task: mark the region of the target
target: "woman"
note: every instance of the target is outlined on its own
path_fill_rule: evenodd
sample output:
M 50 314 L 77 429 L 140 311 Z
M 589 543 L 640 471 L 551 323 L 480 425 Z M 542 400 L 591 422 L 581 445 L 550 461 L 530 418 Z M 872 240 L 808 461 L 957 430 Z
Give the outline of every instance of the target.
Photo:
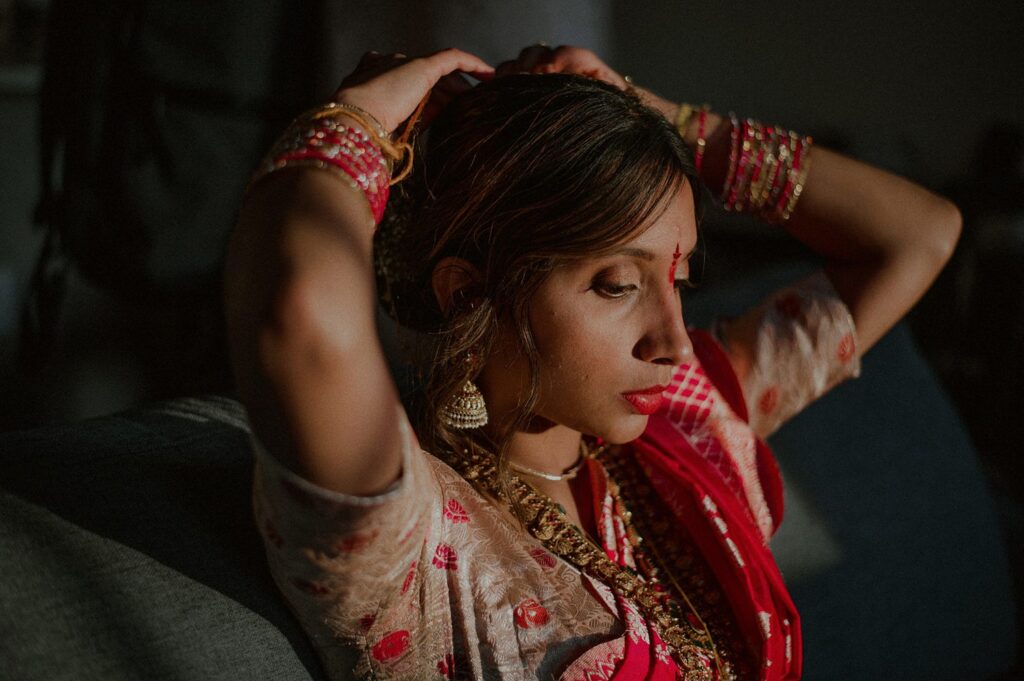
M 227 263 L 227 310 L 234 366 L 256 435 L 255 509 L 276 581 L 315 643 L 331 677 L 440 678 L 790 679 L 800 677 L 800 623 L 766 544 L 782 513 L 781 482 L 763 437 L 837 382 L 858 372 L 859 359 L 916 301 L 945 263 L 959 234 L 959 214 L 951 204 L 900 178 L 835 154 L 786 131 L 669 102 L 629 83 L 585 49 L 533 46 L 496 71 L 474 56 L 452 49 L 417 59 L 369 54 L 325 108 L 300 118 L 271 154 L 245 200 Z M 708 333 L 686 328 L 678 298 L 696 243 L 701 183 L 728 204 L 781 226 L 824 257 L 824 270 Z M 377 336 L 374 232 L 388 205 L 388 178 L 413 172 L 403 197 L 393 198 L 375 249 L 381 292 L 402 322 L 434 333 L 438 346 L 409 425 Z M 394 168 L 419 114 L 431 123 L 426 144 L 411 167 Z M 472 88 L 456 71 L 485 81 Z

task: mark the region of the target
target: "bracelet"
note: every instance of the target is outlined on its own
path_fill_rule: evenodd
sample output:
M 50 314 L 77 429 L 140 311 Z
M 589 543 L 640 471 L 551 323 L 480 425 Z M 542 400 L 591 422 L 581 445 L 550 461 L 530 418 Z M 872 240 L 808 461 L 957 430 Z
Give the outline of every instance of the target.
M 696 143 L 695 158 L 695 168 L 698 174 L 700 173 L 707 143 L 705 133 L 707 117 L 709 106 L 706 104 L 700 108 L 698 119 L 698 135 Z
M 685 103 L 680 103 L 675 122 L 675 126 L 680 137 L 684 137 L 689 124 L 689 120 L 692 116 L 695 109 L 691 104 Z
M 365 130 L 340 123 L 336 120 L 316 113 L 299 117 L 286 131 L 274 146 L 251 180 L 250 187 L 269 174 L 290 167 L 314 167 L 330 171 L 363 194 L 367 201 L 375 224 L 380 224 L 390 191 L 390 167 L 380 148 L 375 144 Z
M 308 121 L 331 117 L 346 116 L 358 122 L 364 129 L 373 131 L 376 135 L 376 143 L 387 160 L 389 172 L 392 172 L 395 164 L 404 159 L 404 167 L 390 181 L 391 185 L 398 184 L 408 176 L 412 170 L 414 155 L 411 136 L 431 94 L 427 93 L 409 119 L 404 130 L 397 140 L 393 140 L 378 120 L 370 113 L 355 105 L 339 102 L 330 102 L 307 112 L 299 117 L 296 121 Z
M 727 201 L 731 186 L 735 178 L 738 164 L 739 152 L 739 147 L 740 126 L 738 118 L 733 112 L 729 112 L 730 126 L 730 148 L 729 163 L 726 176 L 720 198 L 723 203 Z
M 675 126 L 681 138 L 685 138 L 691 119 L 696 112 L 698 116 L 698 130 L 694 156 L 694 162 L 695 170 L 700 173 L 706 148 L 706 141 L 705 132 L 707 116 L 709 109 L 709 105 L 705 104 L 698 109 L 688 103 L 680 103 L 676 117 Z
M 772 224 L 782 224 L 790 218 L 801 196 L 809 170 L 812 138 L 774 126 L 766 125 L 749 118 L 742 121 L 730 112 L 731 132 L 731 147 L 728 169 L 720 196 L 726 210 L 753 214 Z
M 371 114 L 365 110 L 352 104 L 337 102 L 329 102 L 321 107 L 307 112 L 314 117 L 319 118 L 326 115 L 330 115 L 334 112 L 343 112 L 350 117 L 358 121 L 363 127 L 376 133 L 379 139 L 383 140 L 390 141 L 390 136 L 379 121 Z

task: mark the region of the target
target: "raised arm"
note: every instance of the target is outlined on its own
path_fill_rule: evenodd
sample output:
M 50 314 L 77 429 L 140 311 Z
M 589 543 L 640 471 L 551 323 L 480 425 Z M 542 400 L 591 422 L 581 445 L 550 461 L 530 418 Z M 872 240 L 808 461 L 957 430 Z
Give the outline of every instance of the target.
M 304 167 L 280 169 L 263 177 L 247 192 L 226 261 L 225 299 L 228 337 L 236 380 L 258 438 L 281 462 L 321 487 L 352 494 L 371 494 L 382 491 L 399 476 L 401 466 L 398 415 L 400 405 L 375 328 L 376 300 L 372 261 L 373 220 L 365 195 L 332 172 Z M 335 101 L 356 106 L 372 114 L 389 134 L 413 113 L 420 101 L 443 79 L 434 94 L 442 98 L 469 86 L 455 71 L 488 77 L 493 70 L 478 58 L 457 50 L 447 50 L 417 59 L 369 55 L 335 95 Z M 338 118 L 346 124 L 358 125 L 354 119 Z
M 874 344 L 920 299 L 951 255 L 960 233 L 961 218 L 957 208 L 949 201 L 901 177 L 816 146 L 810 153 L 811 166 L 801 198 L 784 229 L 825 258 L 825 272 L 854 318 L 861 354 Z M 625 88 L 630 85 L 589 50 L 565 45 L 554 49 L 537 45 L 523 50 L 517 59 L 499 65 L 498 73 L 518 71 L 578 73 L 595 77 Z M 705 122 L 706 148 L 701 177 L 713 193 L 722 188 L 729 162 L 731 122 L 711 112 Z M 753 334 L 755 329 L 730 328 L 734 365 L 742 379 L 750 362 L 743 349 L 752 345 L 744 336 Z M 637 86 L 640 96 L 674 123 L 680 105 Z M 693 116 L 683 138 L 693 150 L 698 140 L 698 117 Z
M 951 256 L 961 230 L 961 216 L 953 203 L 903 178 L 817 146 L 810 153 L 811 164 L 802 195 L 790 219 L 783 224 L 784 229 L 824 258 L 826 274 L 850 311 L 856 324 L 860 354 L 872 346 L 919 300 Z M 710 112 L 706 121 L 707 149 L 701 177 L 713 191 L 723 185 L 728 165 L 731 122 Z M 696 121 L 687 128 L 684 140 L 693 147 L 697 141 Z

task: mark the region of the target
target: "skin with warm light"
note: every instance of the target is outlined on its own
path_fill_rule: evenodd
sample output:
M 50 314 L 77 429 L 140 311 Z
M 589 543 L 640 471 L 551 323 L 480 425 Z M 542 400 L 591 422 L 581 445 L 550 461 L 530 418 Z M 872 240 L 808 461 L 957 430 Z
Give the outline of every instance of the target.
M 578 261 L 554 270 L 530 302 L 530 321 L 540 355 L 540 395 L 531 429 L 513 436 L 511 454 L 514 461 L 554 472 L 574 464 L 580 432 L 602 438 L 611 443 L 629 442 L 639 436 L 660 400 L 660 392 L 668 383 L 675 367 L 687 359 L 692 351 L 684 323 L 678 286 L 688 275 L 688 260 L 680 260 L 682 253 L 692 253 L 697 237 L 692 192 L 684 181 L 675 193 L 664 201 L 664 208 L 652 222 L 610 256 Z M 512 409 L 526 382 L 525 360 L 510 337 L 499 341 L 498 349 L 483 370 L 479 382 L 490 409 L 499 419 L 502 411 Z
M 225 295 L 231 353 L 240 392 L 258 437 L 275 456 L 314 483 L 343 493 L 369 495 L 385 490 L 401 475 L 400 432 L 395 418 L 400 402 L 378 337 L 372 253 L 374 228 L 363 196 L 313 168 L 274 173 L 246 197 L 227 257 Z M 666 280 L 687 277 L 686 256 L 697 239 L 691 193 L 683 183 L 646 230 L 641 230 L 624 246 L 646 252 L 578 260 L 555 269 L 530 299 L 529 318 L 540 354 L 540 399 L 529 427 L 514 435 L 509 455 L 524 465 L 556 473 L 576 460 L 581 432 L 623 443 L 641 434 L 656 399 L 641 393 L 667 383 L 673 368 L 690 353 L 678 295 Z M 861 353 L 867 350 L 919 299 L 948 259 L 960 232 L 960 215 L 951 203 L 904 179 L 816 146 L 812 168 L 796 211 L 783 229 L 822 258 L 824 270 L 854 318 Z M 420 57 L 368 58 L 334 97 L 372 112 L 388 131 L 394 131 L 429 93 L 435 110 L 471 87 L 458 72 L 490 80 L 496 71 L 475 56 L 455 49 Z M 478 379 L 495 417 L 513 408 L 523 386 L 523 366 L 510 338 L 501 337 Z M 506 69 L 588 74 L 621 88 L 625 81 L 591 52 L 573 47 L 530 47 Z M 728 121 L 709 113 L 702 182 L 720 188 L 728 165 Z M 754 328 L 729 327 L 727 352 L 740 381 L 751 366 Z M 572 492 L 564 482 L 544 490 L 576 520 Z M 644 101 L 671 122 L 679 106 L 639 88 Z M 441 274 L 432 281 L 440 302 L 466 282 Z M 691 124 L 682 138 L 692 149 L 697 133 Z

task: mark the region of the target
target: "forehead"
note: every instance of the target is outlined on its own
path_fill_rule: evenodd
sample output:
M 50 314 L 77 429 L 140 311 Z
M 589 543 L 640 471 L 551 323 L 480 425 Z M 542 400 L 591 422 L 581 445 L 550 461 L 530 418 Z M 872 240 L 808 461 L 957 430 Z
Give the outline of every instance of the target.
M 697 229 L 693 196 L 688 180 L 679 184 L 676 193 L 668 198 L 663 206 L 664 209 L 649 226 L 623 245 L 629 247 L 642 248 L 656 253 L 667 249 L 670 253 L 674 251 L 677 245 L 682 253 L 688 253 L 696 246 L 697 236 Z

